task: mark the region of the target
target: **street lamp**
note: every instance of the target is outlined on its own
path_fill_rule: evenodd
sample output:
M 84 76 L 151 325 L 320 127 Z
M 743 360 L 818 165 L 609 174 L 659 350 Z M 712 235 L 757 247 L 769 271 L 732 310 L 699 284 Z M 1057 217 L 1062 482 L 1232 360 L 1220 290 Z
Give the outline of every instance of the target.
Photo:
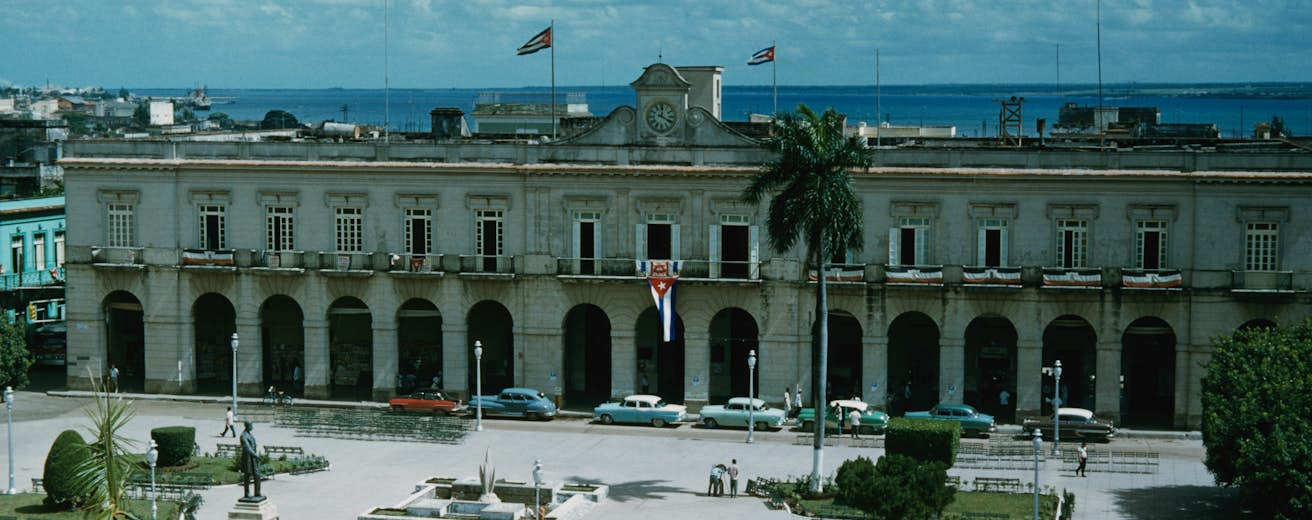
M 150 442 L 150 447 L 146 455 L 147 461 L 151 471 L 151 520 L 156 520 L 157 511 L 155 479 L 155 470 L 158 459 L 158 451 L 156 441 L 152 438 Z
M 232 406 L 234 418 L 238 416 L 237 395 L 237 357 L 239 342 L 238 334 L 235 332 L 231 335 L 230 344 L 232 352 Z
M 749 355 L 747 360 L 749 371 L 748 428 L 748 434 L 746 442 L 753 443 L 754 421 L 754 411 L 755 405 L 754 400 L 754 373 L 757 361 L 756 353 L 754 349 L 749 351 Z
M 1036 427 L 1033 432 L 1034 465 L 1035 470 L 1033 491 L 1034 493 L 1034 502 L 1033 519 L 1038 520 L 1039 516 L 1039 465 L 1042 442 L 1042 438 L 1041 431 Z
M 12 411 L 13 395 L 13 388 L 7 386 L 4 391 L 3 396 L 3 400 L 6 406 L 8 437 L 9 482 L 7 494 L 12 495 L 16 494 L 14 471 L 13 440 Z
M 533 475 L 535 490 L 534 517 L 535 520 L 540 520 L 541 505 L 540 500 L 540 489 L 542 482 L 542 464 L 540 459 L 536 459 L 533 468 Z
M 1055 379 L 1053 403 L 1054 427 L 1054 433 L 1052 455 L 1057 456 L 1061 454 L 1059 446 L 1060 434 L 1060 420 L 1059 411 L 1061 403 L 1060 392 L 1060 383 L 1062 372 L 1061 360 L 1056 360 L 1054 364 L 1054 375 Z
M 474 346 L 474 353 L 476 360 L 476 392 L 475 396 L 476 406 L 476 422 L 475 431 L 482 431 L 482 414 L 481 391 L 481 360 L 483 352 L 481 341 L 476 340 Z

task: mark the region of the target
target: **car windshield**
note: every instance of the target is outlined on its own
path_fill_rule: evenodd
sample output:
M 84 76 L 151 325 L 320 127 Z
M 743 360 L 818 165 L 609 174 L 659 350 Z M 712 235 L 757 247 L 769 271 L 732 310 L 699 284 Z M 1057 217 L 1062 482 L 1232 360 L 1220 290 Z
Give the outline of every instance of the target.
M 659 408 L 665 407 L 666 406 L 666 402 L 662 400 L 657 400 L 654 406 L 654 407 Z

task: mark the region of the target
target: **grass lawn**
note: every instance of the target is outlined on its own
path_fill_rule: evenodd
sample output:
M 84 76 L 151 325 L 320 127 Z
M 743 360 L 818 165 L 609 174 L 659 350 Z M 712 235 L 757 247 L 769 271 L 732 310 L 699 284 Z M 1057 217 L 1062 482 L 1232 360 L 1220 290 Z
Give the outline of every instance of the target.
M 211 483 L 215 485 L 241 483 L 241 473 L 236 470 L 233 457 L 215 457 L 208 455 L 192 456 L 187 464 L 180 466 L 156 468 L 156 482 L 161 483 L 189 483 L 188 479 L 204 476 L 209 478 Z M 261 464 L 270 474 L 287 473 L 295 466 L 283 456 L 278 458 L 269 459 L 261 456 Z M 149 480 L 149 468 L 145 463 L 144 455 L 130 455 L 137 463 L 134 475 Z
M 44 494 L 23 493 L 14 495 L 0 495 L 0 516 L 7 516 L 24 519 L 57 520 L 83 520 L 83 514 L 77 511 L 61 510 L 52 510 L 43 505 Z M 129 510 L 141 518 L 150 518 L 150 501 L 144 500 L 128 500 Z M 158 501 L 158 518 L 174 518 L 177 514 L 178 504 L 170 501 Z
M 1027 494 L 988 492 L 970 492 L 960 491 L 955 494 L 953 502 L 948 505 L 944 511 L 944 518 L 948 519 L 959 518 L 964 512 L 984 512 L 1005 514 L 1014 519 L 1027 519 L 1032 517 L 1033 495 Z M 832 499 L 809 500 L 804 499 L 799 502 L 807 514 L 826 518 L 843 519 L 863 519 L 867 517 L 862 510 L 839 504 L 834 504 Z M 1045 511 L 1046 518 L 1052 518 L 1052 505 L 1055 501 L 1055 497 L 1048 495 L 1041 495 L 1042 507 Z

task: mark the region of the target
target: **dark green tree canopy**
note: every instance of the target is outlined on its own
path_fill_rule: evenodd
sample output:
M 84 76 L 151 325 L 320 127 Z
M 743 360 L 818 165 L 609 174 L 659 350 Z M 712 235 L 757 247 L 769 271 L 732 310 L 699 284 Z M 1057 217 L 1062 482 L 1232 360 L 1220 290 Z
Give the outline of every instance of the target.
M 1220 484 L 1237 486 L 1245 506 L 1265 518 L 1312 518 L 1312 351 L 1312 318 L 1295 326 L 1241 330 L 1231 336 L 1212 339 L 1214 350 L 1202 382 L 1202 434 L 1207 453 L 1205 463 Z
M 26 345 L 26 328 L 24 324 L 0 314 L 0 391 L 6 386 L 11 386 L 16 389 L 24 388 L 28 382 L 28 371 L 33 361 L 32 356 Z
M 274 109 L 267 112 L 261 123 L 260 129 L 275 129 L 296 128 L 301 126 L 296 117 L 290 113 L 283 110 Z

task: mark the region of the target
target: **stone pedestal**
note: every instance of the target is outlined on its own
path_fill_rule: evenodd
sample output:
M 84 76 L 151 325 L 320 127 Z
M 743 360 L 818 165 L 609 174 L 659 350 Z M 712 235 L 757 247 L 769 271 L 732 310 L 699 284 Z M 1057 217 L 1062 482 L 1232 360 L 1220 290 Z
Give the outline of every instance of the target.
M 279 518 L 276 507 L 265 497 L 258 497 L 258 499 L 248 498 L 239 499 L 234 507 L 228 514 L 227 518 L 230 520 L 278 520 Z

